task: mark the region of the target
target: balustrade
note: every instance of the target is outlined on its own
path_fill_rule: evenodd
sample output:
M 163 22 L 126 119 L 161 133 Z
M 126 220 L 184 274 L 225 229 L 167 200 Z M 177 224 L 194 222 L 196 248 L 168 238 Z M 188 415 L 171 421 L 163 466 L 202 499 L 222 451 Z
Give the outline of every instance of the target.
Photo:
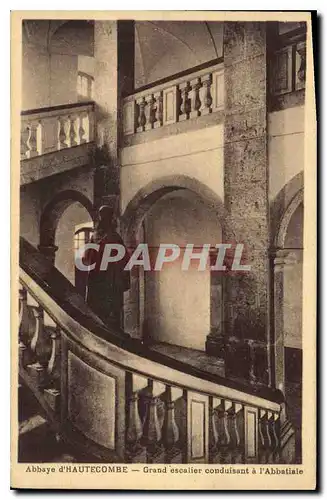
M 183 78 L 178 78 L 165 84 L 161 84 L 149 90 L 139 92 L 124 99 L 123 108 L 123 127 L 125 135 L 129 135 L 139 133 L 170 124 L 184 121 L 209 114 L 223 109 L 224 99 L 224 77 L 222 65 L 217 65 L 208 69 L 202 70 Z
M 137 344 L 137 353 L 118 346 L 96 335 L 80 324 L 64 310 L 64 305 L 58 305 L 43 287 L 35 282 L 25 271 L 20 270 L 21 287 L 19 293 L 19 330 L 20 378 L 33 391 L 52 419 L 57 420 L 61 432 L 65 434 L 67 421 L 73 428 L 76 422 L 78 433 L 100 445 L 100 456 L 109 459 L 112 452 L 118 453 L 114 458 L 131 463 L 211 463 L 221 464 L 290 462 L 293 456 L 289 448 L 294 432 L 286 418 L 283 404 L 275 400 L 275 391 L 270 399 L 227 385 L 227 380 L 216 381 L 189 374 L 186 367 L 179 370 L 169 367 L 169 358 L 159 363 L 139 354 L 141 345 Z M 87 307 L 80 298 L 79 308 Z M 100 419 L 101 427 L 96 423 L 97 415 Z M 107 449 L 108 454 L 103 456 L 103 449 Z
M 59 106 L 43 109 L 22 112 L 21 117 L 21 160 L 29 159 L 34 157 L 91 142 L 94 140 L 94 107 L 93 103 L 78 104 L 63 106 Z
M 270 74 L 270 89 L 272 96 L 277 96 L 304 89 L 305 87 L 306 65 L 306 41 L 301 41 L 299 42 L 293 42 L 286 46 L 281 48 L 274 53 L 272 60 Z

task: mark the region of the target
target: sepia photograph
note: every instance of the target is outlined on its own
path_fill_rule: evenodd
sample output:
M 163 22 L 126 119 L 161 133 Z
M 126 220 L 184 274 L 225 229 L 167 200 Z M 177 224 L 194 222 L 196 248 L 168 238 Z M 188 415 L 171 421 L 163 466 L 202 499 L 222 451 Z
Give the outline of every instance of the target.
M 12 487 L 87 488 L 126 489 L 267 489 L 315 489 L 315 481 L 315 208 L 315 121 L 311 12 L 275 13 L 216 13 L 104 12 L 17 12 L 12 13 L 12 56 L 18 76 L 12 96 L 13 144 L 12 191 L 18 200 L 12 222 L 16 230 L 17 268 L 13 268 L 14 318 L 12 338 Z

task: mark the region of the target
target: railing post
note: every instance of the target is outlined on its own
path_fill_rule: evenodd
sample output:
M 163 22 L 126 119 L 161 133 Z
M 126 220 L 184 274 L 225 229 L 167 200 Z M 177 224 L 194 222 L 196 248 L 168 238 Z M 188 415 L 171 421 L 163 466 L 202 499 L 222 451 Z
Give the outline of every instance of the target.
M 162 126 L 163 122 L 163 99 L 162 92 L 157 92 L 153 94 L 154 100 L 155 98 L 154 111 L 154 119 L 155 119 L 154 123 L 153 128 L 158 128 Z
M 31 317 L 30 311 L 27 302 L 27 291 L 23 286 L 19 291 L 19 355 L 20 365 L 24 368 L 30 361 L 29 349 L 28 349 L 31 338 L 31 333 L 32 325 L 30 321 Z
M 182 451 L 177 445 L 180 438 L 180 433 L 175 418 L 175 401 L 182 397 L 183 393 L 182 389 L 169 386 L 167 386 L 165 396 L 165 411 L 162 429 L 162 441 L 166 450 L 166 458 L 165 463 L 182 463 Z
M 213 397 L 209 409 L 209 457 L 210 463 L 216 463 L 217 459 L 217 454 L 219 453 L 218 449 L 220 441 L 220 437 L 218 428 L 217 415 L 217 410 L 221 403 L 221 399 Z
M 29 126 L 30 132 L 28 142 L 29 146 L 29 150 L 28 154 L 29 158 L 34 158 L 32 157 L 38 156 L 37 133 L 38 124 L 33 121 L 32 121 Z
M 227 400 L 223 400 L 218 408 L 218 426 L 220 439 L 218 449 L 218 453 L 217 457 L 218 459 L 218 463 L 231 463 L 231 448 L 230 450 L 231 439 L 228 422 L 229 411 L 232 407 L 232 402 Z
M 145 129 L 146 121 L 145 108 L 147 104 L 144 96 L 142 97 L 137 99 L 136 102 L 138 106 L 139 110 L 138 117 L 138 121 L 137 132 L 143 132 Z
M 28 158 L 28 157 L 27 153 L 29 152 L 28 139 L 29 139 L 30 131 L 26 123 L 22 123 L 21 128 L 21 134 L 20 139 L 21 137 L 20 144 L 20 150 L 21 160 Z
M 127 398 L 127 416 L 126 439 L 126 458 L 129 463 L 146 463 L 146 450 L 145 446 L 142 446 L 141 441 L 143 434 L 143 427 L 140 416 L 138 404 L 139 402 L 139 392 L 143 390 L 148 384 L 148 379 L 134 374 L 127 374 L 128 383 Z
M 83 121 L 84 119 L 88 119 L 88 117 L 87 113 L 81 113 L 79 117 L 78 137 L 78 142 L 79 144 L 83 144 L 87 142 L 87 141 L 85 137 L 86 132 L 84 128 Z
M 189 117 L 190 109 L 191 111 L 189 96 L 190 86 L 189 82 L 184 82 L 179 85 L 180 95 L 181 96 L 179 121 L 184 121 L 188 119 Z
M 76 118 L 74 115 L 69 115 L 68 119 L 69 121 L 69 143 L 70 147 L 73 147 L 77 145 L 76 138 L 76 132 L 75 128 Z
M 66 122 L 67 118 L 60 116 L 58 119 L 58 150 L 64 149 L 69 147 L 67 134 L 66 131 Z
M 46 381 L 45 375 L 46 373 L 46 366 L 48 362 L 49 358 L 49 346 L 46 337 L 44 326 L 44 309 L 40 306 L 33 307 L 33 312 L 36 320 L 35 331 L 30 346 L 31 351 L 36 362 L 28 366 L 28 370 L 35 380 L 40 387 L 43 386 Z
M 230 441 L 231 455 L 231 462 L 236 464 L 240 463 L 244 463 L 244 454 L 243 450 L 242 443 L 244 443 L 244 423 L 243 416 L 242 405 L 238 403 L 234 403 L 228 414 L 229 426 Z
M 194 118 L 200 116 L 201 112 L 200 114 L 201 103 L 199 95 L 199 91 L 201 87 L 201 81 L 200 77 L 196 78 L 190 82 L 191 90 L 191 108 L 189 116 L 189 118 Z
M 49 361 L 47 367 L 47 375 L 49 383 L 54 386 L 59 387 L 60 375 L 60 370 L 61 348 L 60 346 L 61 342 L 61 331 L 59 326 L 57 326 L 51 330 L 50 338 L 51 340 L 51 353 Z
M 213 100 L 211 95 L 212 75 L 209 73 L 201 78 L 202 84 L 202 86 L 200 90 L 200 95 L 201 105 L 200 110 L 201 116 L 207 115 L 211 113 L 212 113 L 212 107 L 211 107 Z
M 145 111 L 146 123 L 144 129 L 146 130 L 150 130 L 153 128 L 155 120 L 155 107 L 154 109 L 155 100 L 153 96 L 153 94 L 152 94 L 147 98 Z
M 145 417 L 143 427 L 143 436 L 142 441 L 147 449 L 147 463 L 164 463 L 164 449 L 161 443 L 161 425 L 158 416 L 159 396 L 165 392 L 165 384 L 150 380 L 149 385 L 149 390 L 147 396 Z

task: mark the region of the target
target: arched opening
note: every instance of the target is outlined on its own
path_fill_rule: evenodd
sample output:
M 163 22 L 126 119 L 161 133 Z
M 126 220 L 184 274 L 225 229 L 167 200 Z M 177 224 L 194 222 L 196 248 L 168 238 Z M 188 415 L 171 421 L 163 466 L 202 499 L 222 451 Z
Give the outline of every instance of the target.
M 181 250 L 181 257 L 173 262 L 163 266 L 162 271 L 145 272 L 144 305 L 144 326 L 143 331 L 149 341 L 172 344 L 199 350 L 205 350 L 206 339 L 210 331 L 210 268 L 199 272 L 198 267 L 199 262 L 195 259 L 186 271 L 181 268 L 183 251 L 189 242 L 197 248 L 202 248 L 204 244 L 214 245 L 221 242 L 221 227 L 216 217 L 215 211 L 205 205 L 197 195 L 187 190 L 179 190 L 164 195 L 159 201 L 154 204 L 146 215 L 143 222 L 145 241 L 155 253 L 161 243 L 177 244 Z
M 42 213 L 40 227 L 40 242 L 39 249 L 51 259 L 56 267 L 76 286 L 79 292 L 83 295 L 85 288 L 85 281 L 81 276 L 77 276 L 75 267 L 74 256 L 74 251 L 77 239 L 76 234 L 81 234 L 80 230 L 87 227 L 87 233 L 93 226 L 93 208 L 91 202 L 83 195 L 77 191 L 69 190 L 60 193 L 48 204 Z
M 286 348 L 297 349 L 302 349 L 302 277 L 303 255 L 303 203 L 301 202 L 297 207 L 291 217 L 286 231 L 284 248 L 290 251 L 288 257 L 289 259 L 292 258 L 292 264 L 284 269 L 284 337 L 284 343 Z
M 301 432 L 302 418 L 301 414 L 302 402 L 302 312 L 303 290 L 302 276 L 303 260 L 303 224 L 304 216 L 303 189 L 301 189 L 292 198 L 282 216 L 275 239 L 276 250 L 274 262 L 274 320 L 275 352 L 275 372 L 276 386 L 284 392 L 288 406 L 288 417 L 292 422 L 296 430 L 296 440 L 297 456 L 301 457 Z
M 134 271 L 131 278 L 131 288 L 125 300 L 125 330 L 132 335 L 143 339 L 153 345 L 161 343 L 204 351 L 208 337 L 213 331 L 221 333 L 222 313 L 223 309 L 222 298 L 222 284 L 213 279 L 208 267 L 203 271 L 198 270 L 199 260 L 193 260 L 188 270 L 182 270 L 181 265 L 185 245 L 190 243 L 199 248 L 206 244 L 213 246 L 222 241 L 223 208 L 221 200 L 209 189 L 194 180 L 183 177 L 179 179 L 175 178 L 173 186 L 168 184 L 167 179 L 156 180 L 155 185 L 146 186 L 130 203 L 122 217 L 122 226 L 125 242 L 133 247 L 140 242 L 145 242 L 155 254 L 160 244 L 175 244 L 182 248 L 179 259 L 162 267 L 161 271 L 144 271 L 139 268 Z

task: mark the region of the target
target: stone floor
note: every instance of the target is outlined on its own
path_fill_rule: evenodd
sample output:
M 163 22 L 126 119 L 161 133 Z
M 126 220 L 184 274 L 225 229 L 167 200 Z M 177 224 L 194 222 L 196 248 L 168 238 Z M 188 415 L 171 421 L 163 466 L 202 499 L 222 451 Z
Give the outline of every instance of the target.
M 223 359 L 218 358 L 214 356 L 210 356 L 203 351 L 193 349 L 166 343 L 156 343 L 151 345 L 151 349 L 161 353 L 176 360 L 184 362 L 196 368 L 224 377 L 225 375 L 224 363 Z

